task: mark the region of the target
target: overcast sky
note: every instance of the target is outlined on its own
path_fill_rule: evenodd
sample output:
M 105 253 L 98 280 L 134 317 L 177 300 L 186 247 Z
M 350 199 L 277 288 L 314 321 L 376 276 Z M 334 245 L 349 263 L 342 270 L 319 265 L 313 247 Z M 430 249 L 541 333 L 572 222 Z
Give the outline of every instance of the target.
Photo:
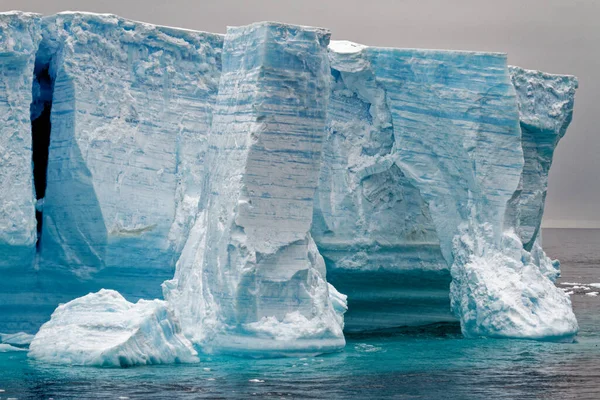
M 66 10 L 112 13 L 125 17 L 152 23 L 213 32 L 225 32 L 226 27 L 267 20 L 326 27 L 332 30 L 332 39 L 345 39 L 369 45 L 492 51 L 507 52 L 509 63 L 526 68 L 575 75 L 579 78 L 580 86 L 576 96 L 574 119 L 569 130 L 556 151 L 550 178 L 544 225 L 600 227 L 600 214 L 597 210 L 600 204 L 600 130 L 597 121 L 600 116 L 600 77 L 600 0 L 305 0 L 166 0 L 0 0 L 0 12 L 15 9 L 49 14 Z

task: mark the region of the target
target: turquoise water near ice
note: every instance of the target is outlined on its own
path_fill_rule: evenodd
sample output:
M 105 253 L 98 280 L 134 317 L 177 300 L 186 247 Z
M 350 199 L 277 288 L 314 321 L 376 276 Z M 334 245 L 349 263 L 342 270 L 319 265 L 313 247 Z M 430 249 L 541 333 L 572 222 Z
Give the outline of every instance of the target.
M 586 295 L 594 289 L 585 285 L 578 285 L 571 297 L 580 326 L 577 342 L 572 344 L 509 340 L 463 339 L 455 325 L 439 325 L 433 329 L 408 332 L 391 332 L 374 336 L 351 336 L 344 352 L 318 357 L 257 360 L 203 356 L 201 364 L 189 365 L 140 367 L 124 369 L 49 366 L 28 360 L 24 352 L 0 354 L 0 399 L 187 399 L 210 398 L 295 398 L 422 399 L 600 399 L 600 296 Z M 550 255 L 562 261 L 563 276 L 559 282 L 587 284 L 600 282 L 600 230 L 563 230 L 544 230 L 544 247 Z M 559 284 L 568 290 L 576 286 Z

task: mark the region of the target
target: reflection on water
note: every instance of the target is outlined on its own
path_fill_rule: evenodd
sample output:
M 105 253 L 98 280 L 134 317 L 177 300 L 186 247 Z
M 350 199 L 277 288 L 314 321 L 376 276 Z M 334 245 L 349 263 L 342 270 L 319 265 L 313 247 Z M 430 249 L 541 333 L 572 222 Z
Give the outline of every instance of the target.
M 467 340 L 456 333 L 456 327 L 441 325 L 430 331 L 383 332 L 377 336 L 351 336 L 344 352 L 320 357 L 266 360 L 247 360 L 219 357 L 204 357 L 199 365 L 162 366 L 114 369 L 52 367 L 30 361 L 21 353 L 0 353 L 0 394 L 0 398 L 39 399 L 125 398 L 136 399 L 170 399 L 277 397 L 282 398 L 319 398 L 476 399 L 599 399 L 600 392 L 600 297 L 589 296 L 583 291 L 571 295 L 581 329 L 577 344 L 568 344 L 510 340 Z M 544 245 L 551 256 L 561 259 L 563 267 L 562 282 L 583 284 L 600 283 L 600 231 L 553 230 L 544 232 Z

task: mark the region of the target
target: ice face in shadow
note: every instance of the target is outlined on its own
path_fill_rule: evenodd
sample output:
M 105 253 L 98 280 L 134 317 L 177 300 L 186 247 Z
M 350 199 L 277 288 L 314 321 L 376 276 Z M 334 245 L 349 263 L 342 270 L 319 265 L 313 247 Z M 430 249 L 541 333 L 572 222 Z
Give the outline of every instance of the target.
M 448 292 L 450 274 L 440 249 L 440 243 L 428 206 L 420 192 L 395 162 L 397 144 L 394 137 L 394 127 L 385 92 L 363 51 L 367 47 L 347 42 L 333 42 L 329 51 L 332 74 L 332 84 L 328 109 L 326 138 L 312 229 L 311 233 L 327 263 L 329 281 L 349 297 L 349 311 L 345 319 L 346 331 L 361 331 L 455 320 L 451 313 Z
M 558 262 L 552 262 L 546 258 L 540 244 L 541 224 L 547 191 L 549 170 L 551 166 L 555 149 L 559 141 L 564 135 L 572 119 L 575 93 L 578 86 L 577 78 L 570 76 L 549 74 L 538 71 L 525 70 L 518 67 L 509 67 L 512 81 L 516 90 L 519 108 L 524 158 L 524 166 L 519 186 L 509 205 L 509 217 L 514 219 L 513 225 L 518 226 L 517 232 L 526 249 L 539 256 L 539 264 L 545 275 L 554 280 L 559 276 Z
M 178 321 L 164 301 L 156 300 L 141 300 L 134 304 L 127 301 L 117 292 L 104 289 L 96 293 L 92 293 L 59 306 L 53 314 L 50 321 L 44 324 L 31 343 L 29 357 L 45 362 L 76 365 L 102 366 L 106 367 L 117 366 L 123 367 L 140 365 L 199 362 L 197 354 L 192 345 L 182 334 Z
M 237 28 L 229 28 L 224 43 L 223 69 L 209 143 L 207 170 L 210 182 L 205 211 L 200 214 L 178 265 L 175 280 L 165 283 L 165 298 L 173 304 L 186 332 L 205 351 L 260 356 L 321 353 L 344 347 L 341 315 L 345 309 L 345 300 L 325 281 L 325 265 L 309 232 L 320 164 L 329 86 L 329 73 L 326 47 L 330 36 L 325 30 L 270 23 L 263 23 Z
M 36 239 L 37 241 L 35 211 L 36 199 L 32 176 L 32 135 L 30 114 L 35 56 L 41 36 L 41 30 L 39 26 L 40 16 L 35 14 L 16 12 L 0 13 L 0 278 L 0 331 L 17 331 L 27 329 L 34 329 L 39 326 L 36 321 L 23 322 L 36 319 L 28 312 L 35 284 L 34 267 Z
M 204 177 L 203 173 L 208 131 L 220 73 L 221 35 L 162 27 L 123 19 L 115 16 L 80 13 L 63 13 L 43 19 L 43 39 L 39 48 L 36 62 L 45 66 L 53 82 L 50 143 L 46 195 L 44 200 L 39 269 L 43 290 L 49 292 L 48 300 L 58 302 L 104 287 L 118 290 L 129 299 L 151 298 L 160 296 L 160 283 L 173 275 L 174 268 L 196 213 Z

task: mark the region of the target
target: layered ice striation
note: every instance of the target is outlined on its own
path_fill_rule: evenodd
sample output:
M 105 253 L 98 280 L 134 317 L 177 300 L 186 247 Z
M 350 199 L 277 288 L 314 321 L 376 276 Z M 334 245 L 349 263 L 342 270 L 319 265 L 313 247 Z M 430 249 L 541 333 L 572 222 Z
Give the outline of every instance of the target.
M 61 305 L 54 311 L 50 320 L 42 326 L 30 345 L 29 356 L 38 360 L 51 363 L 113 367 L 118 366 L 122 367 L 170 363 L 191 363 L 200 361 L 192 345 L 181 332 L 178 322 L 166 303 L 160 300 L 140 300 L 136 303 L 130 303 L 117 292 L 103 289 L 96 293 L 92 293 Z
M 367 47 L 349 42 L 333 42 L 329 49 L 332 79 L 324 152 L 313 224 L 311 233 L 327 263 L 328 280 L 342 292 L 348 295 L 349 309 L 345 322 L 347 331 L 372 330 L 410 325 L 423 325 L 456 320 L 451 314 L 448 293 L 450 274 L 440 248 L 440 242 L 428 205 L 419 189 L 397 163 L 399 145 L 397 141 L 386 89 L 376 76 Z
M 329 47 L 334 83 L 328 121 L 329 141 L 323 164 L 313 233 L 329 264 L 331 282 L 349 295 L 348 326 L 361 330 L 448 320 L 444 291 L 452 277 L 450 302 L 466 336 L 570 338 L 578 331 L 568 298 L 555 288 L 546 271 L 554 267 L 539 247 L 530 254 L 531 246 L 523 245 L 515 231 L 525 232 L 531 224 L 531 193 L 545 192 L 546 184 L 534 185 L 530 192 L 526 184 L 547 173 L 547 169 L 526 167 L 538 162 L 549 165 L 552 152 L 569 121 L 576 80 L 563 77 L 557 100 L 544 94 L 554 82 L 531 82 L 519 91 L 546 98 L 540 102 L 517 97 L 504 54 L 488 53 L 372 48 L 346 42 L 335 42 Z M 554 112 L 554 119 L 536 124 L 551 126 L 555 133 L 534 140 L 549 144 L 535 153 L 522 151 L 533 140 L 521 132 L 531 108 L 533 102 L 540 113 Z M 520 70 L 511 69 L 514 82 L 524 79 Z M 528 240 L 535 241 L 541 217 L 538 213 L 536 231 Z M 538 154 L 550 153 L 540 161 Z
M 126 365 L 197 360 L 195 351 L 253 356 L 312 354 L 338 350 L 344 346 L 343 331 L 364 331 L 460 320 L 464 336 L 478 336 L 570 340 L 578 332 L 569 298 L 553 285 L 560 265 L 546 256 L 541 247 L 540 227 L 553 153 L 571 121 L 577 79 L 507 66 L 505 54 L 368 47 L 348 42 L 329 42 L 328 30 L 266 22 L 230 29 L 225 36 L 145 24 L 110 15 L 63 13 L 48 17 L 14 12 L 0 14 L 0 108 L 2 112 L 0 174 L 0 332 L 36 331 L 60 302 L 70 302 L 59 307 L 32 343 L 32 357 L 53 362 L 100 365 Z M 134 301 L 159 297 L 162 282 L 165 301 Z
M 220 72 L 222 35 L 174 29 L 130 21 L 115 16 L 78 13 L 64 13 L 44 18 L 41 23 L 43 38 L 37 51 L 34 69 L 28 68 L 29 77 L 35 71 L 32 110 L 32 126 L 46 126 L 50 140 L 46 182 L 39 209 L 42 223 L 39 247 L 40 307 L 55 307 L 57 303 L 105 287 L 118 290 L 129 299 L 152 298 L 160 295 L 160 283 L 173 275 L 174 267 L 196 212 L 204 179 L 203 170 L 209 128 Z
M 345 343 L 342 331 L 346 299 L 325 281 L 325 265 L 310 234 L 314 195 L 317 188 L 329 89 L 329 65 L 327 55 L 328 34 L 326 30 L 270 23 L 228 29 L 223 48 L 223 68 L 209 143 L 207 171 L 210 181 L 203 212 L 199 214 L 172 281 L 165 283 L 165 298 L 174 305 L 186 332 L 203 351 L 243 354 L 254 356 L 321 353 L 342 348 Z

